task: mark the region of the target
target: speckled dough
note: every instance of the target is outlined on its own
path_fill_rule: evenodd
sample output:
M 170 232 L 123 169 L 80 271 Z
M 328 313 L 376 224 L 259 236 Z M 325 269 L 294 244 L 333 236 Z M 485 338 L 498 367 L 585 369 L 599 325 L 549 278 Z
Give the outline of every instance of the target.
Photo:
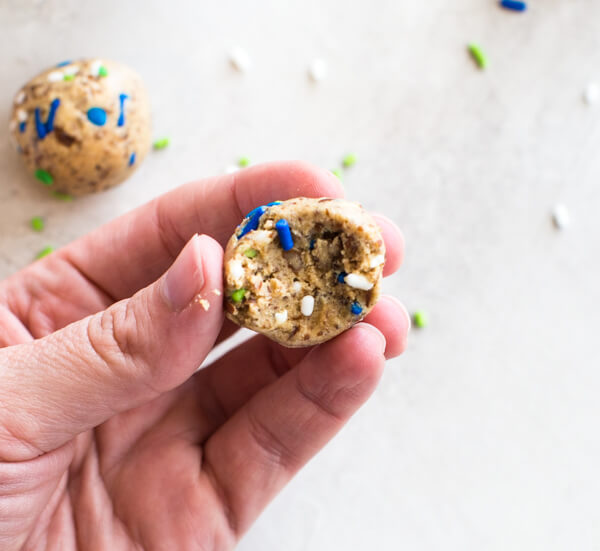
M 10 130 L 19 151 L 29 170 L 53 190 L 74 195 L 83 195 L 112 187 L 122 182 L 136 169 L 149 150 L 151 129 L 149 102 L 141 78 L 128 67 L 108 60 L 91 59 L 61 64 L 45 71 L 28 82 L 15 96 L 10 125 Z
M 325 198 L 317 199 L 298 198 L 287 201 L 271 203 L 260 210 L 256 209 L 245 218 L 227 244 L 224 263 L 225 305 L 227 317 L 238 324 L 261 333 L 287 347 L 311 346 L 331 339 L 364 318 L 378 300 L 385 256 L 385 247 L 379 228 L 369 214 L 358 204 L 342 200 Z M 276 226 L 279 220 L 286 220 L 289 225 L 294 247 L 284 252 Z

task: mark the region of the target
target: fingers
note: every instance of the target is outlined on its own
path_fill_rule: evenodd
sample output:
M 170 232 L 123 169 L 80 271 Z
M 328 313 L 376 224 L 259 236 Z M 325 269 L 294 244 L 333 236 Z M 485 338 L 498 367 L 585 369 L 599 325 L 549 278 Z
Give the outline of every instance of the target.
M 261 165 L 230 175 L 207 179 L 180 187 L 98 229 L 63 249 L 62 254 L 93 282 L 116 300 L 129 296 L 158 277 L 176 257 L 183 246 L 196 232 L 212 236 L 223 246 L 246 214 L 256 206 L 278 199 L 282 200 L 297 196 L 317 197 L 321 196 L 342 197 L 343 190 L 338 179 L 330 172 L 299 162 L 281 162 Z
M 165 275 L 129 299 L 116 303 L 108 309 L 71 325 L 42 339 L 0 350 L 0 404 L 0 443 L 4 432 L 14 437 L 12 447 L 0 446 L 0 460 L 23 460 L 56 448 L 77 434 L 97 425 L 117 413 L 133 408 L 179 385 L 193 373 L 213 346 L 222 324 L 222 249 L 215 241 L 205 236 L 194 236 Z
M 292 370 L 257 394 L 208 440 L 205 446 L 204 467 L 229 511 L 233 530 L 240 537 L 265 506 L 303 465 L 333 437 L 372 393 L 381 375 L 384 363 L 385 338 L 377 329 L 365 323 L 361 323 L 335 339 L 314 349 Z
M 389 295 L 383 295 L 373 309 L 365 319 L 366 322 L 378 328 L 384 335 L 386 339 L 386 344 L 385 355 L 386 359 L 391 359 L 400 355 L 404 352 L 406 348 L 408 335 L 411 325 L 410 315 L 402 303 L 394 297 Z
M 380 214 L 374 214 L 373 217 L 381 230 L 386 247 L 386 259 L 383 273 L 384 277 L 395 273 L 400 267 L 403 260 L 405 243 L 403 234 L 396 224 L 388 218 Z

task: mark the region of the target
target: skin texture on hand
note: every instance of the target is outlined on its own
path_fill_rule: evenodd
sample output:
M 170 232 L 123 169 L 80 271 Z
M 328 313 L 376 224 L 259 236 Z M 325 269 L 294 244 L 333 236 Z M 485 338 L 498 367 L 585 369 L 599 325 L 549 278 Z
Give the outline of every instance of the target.
M 407 313 L 395 298 L 384 296 L 364 321 L 331 341 L 310 349 L 286 349 L 261 336 L 252 338 L 201 371 L 194 372 L 214 345 L 237 330 L 222 314 L 222 247 L 245 213 L 271 200 L 295 197 L 343 196 L 341 185 L 334 175 L 298 162 L 259 165 L 234 174 L 185 185 L 125 215 L 0 282 L 0 550 L 27 549 L 189 549 L 218 550 L 231 549 L 264 508 L 299 469 L 333 437 L 376 388 L 385 360 L 403 352 L 410 323 Z M 385 217 L 376 216 L 386 243 L 387 255 L 384 276 L 395 272 L 402 261 L 403 241 L 399 230 Z

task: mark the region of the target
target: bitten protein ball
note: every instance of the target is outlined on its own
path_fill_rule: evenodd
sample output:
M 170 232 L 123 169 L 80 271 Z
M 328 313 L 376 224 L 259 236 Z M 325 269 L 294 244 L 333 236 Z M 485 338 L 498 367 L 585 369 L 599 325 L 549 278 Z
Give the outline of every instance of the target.
M 150 146 L 151 125 L 149 101 L 140 77 L 129 68 L 116 62 L 100 59 L 92 59 L 61 63 L 35 77 L 19 90 L 15 96 L 10 125 L 10 129 L 18 150 L 31 173 L 43 184 L 55 191 L 75 195 L 85 195 L 115 186 L 130 176 L 146 155 Z
M 331 339 L 364 318 L 378 300 L 385 256 L 385 246 L 378 226 L 367 212 L 358 204 L 338 199 L 323 198 L 317 199 L 298 198 L 282 202 L 276 201 L 255 209 L 246 216 L 227 244 L 224 263 L 225 308 L 227 317 L 238 324 L 264 334 L 273 340 L 287 347 L 311 346 Z

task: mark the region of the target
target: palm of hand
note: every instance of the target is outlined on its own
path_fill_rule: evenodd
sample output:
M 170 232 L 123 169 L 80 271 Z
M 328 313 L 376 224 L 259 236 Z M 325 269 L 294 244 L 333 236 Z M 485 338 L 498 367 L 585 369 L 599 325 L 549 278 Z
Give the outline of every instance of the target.
M 40 389 L 49 389 L 48 413 L 33 390 L 12 404 L 9 394 L 0 392 L 0 402 L 7 402 L 9 414 L 0 417 L 0 509 L 5 511 L 0 534 L 3 549 L 231 549 L 260 512 L 295 472 L 339 430 L 375 388 L 385 358 L 403 351 L 409 321 L 393 300 L 383 299 L 366 321 L 328 344 L 309 350 L 287 350 L 262 337 L 255 337 L 191 377 L 193 369 L 217 341 L 229 335 L 235 329 L 226 322 L 223 326 L 219 307 L 206 312 L 197 307 L 187 308 L 172 325 L 204 324 L 200 330 L 179 329 L 160 343 L 160 331 L 141 337 L 138 330 L 111 330 L 120 354 L 132 356 L 114 369 L 109 354 L 98 353 L 102 369 L 91 378 L 98 383 L 98 395 L 88 380 L 72 387 L 84 395 L 71 403 L 55 405 L 53 384 L 71 385 L 54 372 L 57 380 L 40 377 Z M 138 326 L 142 310 L 117 300 L 149 285 L 171 263 L 200 223 L 179 212 L 199 203 L 212 185 L 222 190 L 224 183 L 185 186 L 162 199 L 157 231 L 162 233 L 143 254 L 161 262 L 143 270 L 133 268 L 134 259 L 114 253 L 122 270 L 132 275 L 114 283 L 115 273 L 103 273 L 97 260 L 126 224 L 120 220 L 27 269 L 0 285 L 0 346 L 37 346 L 27 341 L 50 335 L 58 345 L 71 346 L 59 330 L 71 323 L 111 307 L 112 315 L 100 315 L 100 327 L 134 311 Z M 314 170 L 293 163 L 246 171 L 248 175 L 229 180 L 241 206 L 250 207 L 282 193 L 281 173 L 286 173 L 290 194 L 303 186 L 305 195 L 338 195 L 337 182 Z M 387 274 L 399 265 L 402 245 L 392 229 L 383 227 L 388 251 Z M 206 266 L 210 256 L 201 260 L 207 289 L 220 285 L 220 266 Z M 223 243 L 234 224 L 225 224 L 221 218 L 205 229 Z M 177 262 L 191 266 L 199 252 L 188 245 Z M 95 351 L 104 338 L 95 339 L 93 316 L 85 328 Z M 103 389 L 116 386 L 117 402 L 104 404 Z M 124 246 L 137 244 L 140 236 L 128 235 Z M 138 371 L 123 383 L 122 374 L 133 368 Z M 150 291 L 140 291 L 138 302 L 147 301 Z M 0 374 L 12 365 L 0 359 Z M 128 385 L 144 386 L 142 391 L 128 392 Z M 149 213 L 143 211 L 129 215 L 139 220 Z M 198 341 L 204 341 L 193 351 L 188 350 Z M 230 220 L 240 219 L 235 210 Z M 19 416 L 19 406 L 28 414 Z M 107 388 L 104 377 L 112 377 Z M 85 361 L 75 367 L 85 369 Z

